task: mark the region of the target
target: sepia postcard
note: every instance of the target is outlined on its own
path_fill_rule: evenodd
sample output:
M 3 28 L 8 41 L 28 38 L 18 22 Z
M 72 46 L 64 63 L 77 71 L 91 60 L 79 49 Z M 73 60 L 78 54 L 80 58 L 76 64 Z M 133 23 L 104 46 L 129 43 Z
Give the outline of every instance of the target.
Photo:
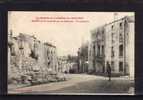
M 135 93 L 135 37 L 135 12 L 97 12 L 63 11 L 8 11 L 8 81 L 8 94 L 42 94 L 46 95 L 50 94 L 63 95 L 134 95 Z

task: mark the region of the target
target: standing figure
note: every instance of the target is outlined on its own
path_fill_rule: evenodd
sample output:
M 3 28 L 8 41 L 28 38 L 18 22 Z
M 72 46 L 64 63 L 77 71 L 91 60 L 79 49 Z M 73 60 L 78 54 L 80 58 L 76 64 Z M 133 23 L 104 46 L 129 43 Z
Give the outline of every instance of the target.
M 111 67 L 108 61 L 107 62 L 107 72 L 109 80 L 110 82 L 111 80 Z

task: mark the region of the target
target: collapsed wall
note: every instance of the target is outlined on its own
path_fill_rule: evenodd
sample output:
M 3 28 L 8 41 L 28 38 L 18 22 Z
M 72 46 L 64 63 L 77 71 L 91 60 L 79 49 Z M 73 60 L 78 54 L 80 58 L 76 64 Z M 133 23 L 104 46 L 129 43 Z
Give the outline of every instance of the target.
M 33 36 L 30 36 L 26 34 L 20 33 L 19 36 L 15 37 L 11 36 L 13 35 L 8 36 L 8 83 L 11 84 L 27 84 L 31 85 L 36 84 L 53 81 L 56 81 L 65 80 L 65 77 L 60 74 L 57 69 L 58 69 L 58 64 L 56 51 L 56 47 L 49 43 L 43 43 L 41 42 Z

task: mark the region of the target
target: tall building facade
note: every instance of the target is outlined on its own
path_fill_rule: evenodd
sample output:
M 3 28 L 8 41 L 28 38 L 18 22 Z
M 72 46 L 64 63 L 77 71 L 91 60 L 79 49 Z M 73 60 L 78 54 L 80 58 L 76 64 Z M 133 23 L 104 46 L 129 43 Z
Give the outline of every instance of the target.
M 126 16 L 122 18 L 115 20 L 114 21 L 99 27 L 91 31 L 91 42 L 89 46 L 88 53 L 88 57 L 89 65 L 88 69 L 90 72 L 101 73 L 106 73 L 106 68 L 107 62 L 109 62 L 112 70 L 112 73 L 119 73 L 123 75 L 129 75 L 132 77 L 134 77 L 134 36 L 135 32 L 134 23 L 135 23 L 134 16 Z

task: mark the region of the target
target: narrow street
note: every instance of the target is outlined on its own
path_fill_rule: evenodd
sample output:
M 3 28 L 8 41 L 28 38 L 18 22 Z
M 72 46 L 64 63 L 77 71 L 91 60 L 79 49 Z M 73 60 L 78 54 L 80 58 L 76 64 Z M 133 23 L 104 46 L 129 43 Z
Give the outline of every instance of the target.
M 128 78 L 124 76 L 125 77 L 111 78 L 113 79 L 109 82 L 107 77 L 97 76 L 93 75 L 81 74 L 68 74 L 67 77 L 67 81 L 57 82 L 32 86 L 27 87 L 19 88 L 13 90 L 9 90 L 9 93 L 12 94 L 18 93 L 31 94 L 69 94 L 67 93 L 73 94 L 73 93 L 77 94 L 88 93 L 92 94 L 97 93 L 116 93 L 120 94 L 124 93 L 128 94 L 127 93 L 131 92 L 132 95 L 134 90 L 133 88 L 133 84 Z

